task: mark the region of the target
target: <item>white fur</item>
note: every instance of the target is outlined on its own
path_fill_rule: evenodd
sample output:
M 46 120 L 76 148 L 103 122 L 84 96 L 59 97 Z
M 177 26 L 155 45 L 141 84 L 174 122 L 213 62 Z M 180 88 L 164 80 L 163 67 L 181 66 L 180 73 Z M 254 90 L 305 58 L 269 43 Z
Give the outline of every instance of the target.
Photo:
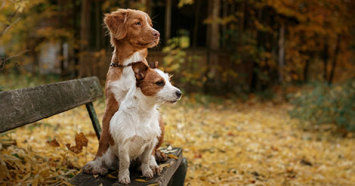
M 97 174 L 104 175 L 108 172 L 108 169 L 112 169 L 113 170 L 117 168 L 117 158 L 110 148 L 103 154 L 103 155 L 94 160 L 89 162 L 83 167 L 83 171 L 87 173 Z
M 114 95 L 118 103 L 121 103 L 122 101 L 125 97 L 130 87 L 131 89 L 132 85 L 135 85 L 135 77 L 132 68 L 127 67 L 123 69 L 123 72 L 121 76 L 118 80 L 114 81 L 109 84 L 109 88 Z M 132 56 L 126 59 L 123 63 L 123 65 L 127 65 L 134 62 L 141 61 L 143 60 L 143 56 L 138 52 L 135 52 Z
M 138 158 L 141 162 L 141 169 L 143 176 L 149 177 L 153 177 L 153 172 L 152 168 L 157 168 L 156 162 L 151 162 L 152 152 L 158 141 L 158 137 L 160 136 L 161 132 L 159 125 L 159 113 L 156 106 L 154 98 L 143 95 L 140 89 L 135 87 L 137 85 L 133 84 L 132 88 L 130 89 L 122 103 L 120 108 L 113 116 L 110 123 L 110 132 L 115 142 L 115 146 L 110 146 L 110 148 L 115 149 L 115 155 L 119 157 L 119 181 L 122 183 L 130 183 L 129 174 L 129 170 L 130 161 Z M 156 167 L 151 167 L 152 164 Z
M 176 87 L 172 86 L 168 79 L 168 75 L 157 69 L 156 70 L 165 80 L 165 86 L 154 96 L 145 96 L 139 87 L 138 89 L 135 84 L 132 85 L 124 100 L 122 101 L 120 109 L 115 113 L 110 122 L 110 132 L 115 142 L 115 145 L 110 147 L 112 151 L 119 159 L 119 181 L 122 183 L 130 183 L 129 170 L 130 161 L 138 158 L 141 162 L 140 168 L 144 177 L 153 177 L 155 171 L 159 172 L 159 168 L 152 153 L 154 148 L 158 142 L 158 138 L 161 134 L 159 123 L 159 114 L 157 107 L 160 102 L 171 101 L 176 101 L 180 98 L 176 96 L 176 91 L 180 91 Z
M 115 98 L 119 104 L 120 104 L 125 97 L 130 88 L 132 88 L 132 85 L 135 85 L 136 80 L 132 68 L 125 67 L 121 76 L 118 80 L 109 83 L 109 88 L 114 94 Z M 99 174 L 103 175 L 107 173 L 107 167 L 109 167 L 110 168 L 114 166 L 115 162 L 113 161 L 115 154 L 112 153 L 111 149 L 108 149 L 104 154 L 103 156 L 99 157 L 98 157 L 94 160 L 87 163 L 83 168 L 84 172 L 95 174 Z M 143 60 L 143 56 L 138 52 L 135 52 L 135 53 L 124 61 L 123 64 L 124 65 Z
M 159 91 L 156 97 L 161 102 L 174 102 L 180 99 L 180 97 L 177 97 L 176 94 L 177 91 L 181 91 L 180 90 L 172 85 L 169 80 L 169 75 L 166 73 L 165 73 L 158 69 L 155 69 L 155 70 L 160 76 L 164 78 L 165 82 L 165 85 L 162 90 Z

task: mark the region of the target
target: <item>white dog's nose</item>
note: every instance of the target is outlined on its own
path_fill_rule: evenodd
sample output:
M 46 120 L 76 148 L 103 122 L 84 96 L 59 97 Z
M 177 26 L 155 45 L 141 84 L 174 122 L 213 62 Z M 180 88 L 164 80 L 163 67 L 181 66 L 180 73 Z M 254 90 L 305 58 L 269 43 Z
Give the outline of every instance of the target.
M 178 99 L 179 98 L 180 98 L 182 94 L 183 93 L 179 90 L 178 89 L 175 93 Z

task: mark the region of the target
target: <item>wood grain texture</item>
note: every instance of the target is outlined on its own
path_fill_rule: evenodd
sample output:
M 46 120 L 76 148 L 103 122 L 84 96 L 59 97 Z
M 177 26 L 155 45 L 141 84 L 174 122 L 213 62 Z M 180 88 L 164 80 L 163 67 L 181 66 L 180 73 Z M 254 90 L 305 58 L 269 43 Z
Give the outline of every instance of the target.
M 170 166 L 163 169 L 160 176 L 156 176 L 151 179 L 146 179 L 148 178 L 141 177 L 141 173 L 138 171 L 136 167 L 130 167 L 130 175 L 131 183 L 128 185 L 135 186 L 141 186 L 145 185 L 154 184 L 161 186 L 167 186 L 171 178 L 179 167 L 183 159 L 182 156 L 182 148 L 175 148 L 173 154 L 179 158 L 177 159 L 172 159 L 170 158 L 162 164 L 169 164 Z M 117 183 L 117 179 L 111 178 L 107 176 L 95 176 L 87 174 L 82 172 L 74 177 L 70 182 L 71 184 L 79 186 L 97 186 L 101 185 L 105 186 L 114 185 L 124 185 Z M 117 171 L 113 171 L 113 172 L 108 173 L 116 177 L 117 177 Z M 136 181 L 136 179 L 144 180 L 147 182 L 142 182 Z
M 62 112 L 69 110 L 73 108 L 93 101 L 97 98 L 102 96 L 103 94 L 99 81 L 97 77 L 89 77 L 85 78 L 61 82 L 30 88 L 20 89 L 0 92 L 0 132 L 2 132 L 19 127 Z

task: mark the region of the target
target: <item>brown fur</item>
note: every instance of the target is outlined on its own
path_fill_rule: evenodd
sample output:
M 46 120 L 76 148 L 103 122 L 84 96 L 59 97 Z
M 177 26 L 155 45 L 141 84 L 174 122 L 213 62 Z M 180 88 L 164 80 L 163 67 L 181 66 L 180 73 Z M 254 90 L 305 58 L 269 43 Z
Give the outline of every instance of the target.
M 165 85 L 165 81 L 158 73 L 147 66 L 146 64 L 142 63 L 137 63 L 132 66 L 132 67 L 136 77 L 137 83 L 137 87 L 139 87 L 144 95 L 148 96 L 152 96 L 157 94 L 163 87 Z M 158 82 L 163 82 L 162 86 L 160 86 L 156 84 Z
M 120 9 L 116 11 L 105 15 L 104 21 L 110 33 L 111 39 L 111 43 L 114 48 L 113 56 L 111 62 L 115 63 L 122 64 L 124 60 L 128 58 L 136 52 L 139 51 L 144 59 L 143 63 L 147 64 L 146 58 L 147 54 L 147 49 L 156 46 L 159 42 L 160 33 L 151 28 L 152 24 L 151 20 L 147 14 L 141 11 L 126 9 Z M 109 144 L 113 145 L 114 142 L 109 131 L 109 124 L 112 117 L 119 108 L 119 104 L 114 97 L 114 94 L 110 91 L 109 84 L 114 81 L 118 80 L 121 76 L 123 68 L 110 67 L 107 74 L 106 79 L 105 91 L 106 99 L 106 109 L 103 117 L 102 132 L 97 153 L 95 159 L 103 155 L 107 151 Z M 159 139 L 159 145 L 156 149 L 161 145 L 164 135 L 164 128 L 163 123 L 160 119 L 160 123 L 162 134 Z M 149 18 L 147 26 L 145 19 Z M 140 21 L 140 25 L 136 24 Z

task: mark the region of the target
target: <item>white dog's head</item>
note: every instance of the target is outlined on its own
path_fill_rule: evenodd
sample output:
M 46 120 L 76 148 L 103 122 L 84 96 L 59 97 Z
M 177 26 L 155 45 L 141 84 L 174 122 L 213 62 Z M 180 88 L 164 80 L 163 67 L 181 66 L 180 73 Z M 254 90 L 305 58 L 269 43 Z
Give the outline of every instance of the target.
M 137 62 L 132 65 L 132 68 L 135 74 L 136 80 L 136 86 L 141 89 L 142 93 L 146 96 L 152 97 L 156 98 L 157 102 L 163 103 L 166 102 L 174 103 L 178 101 L 181 97 L 182 94 L 180 90 L 172 85 L 169 80 L 169 75 L 156 68 L 152 68 L 148 67 L 145 63 L 141 62 Z

